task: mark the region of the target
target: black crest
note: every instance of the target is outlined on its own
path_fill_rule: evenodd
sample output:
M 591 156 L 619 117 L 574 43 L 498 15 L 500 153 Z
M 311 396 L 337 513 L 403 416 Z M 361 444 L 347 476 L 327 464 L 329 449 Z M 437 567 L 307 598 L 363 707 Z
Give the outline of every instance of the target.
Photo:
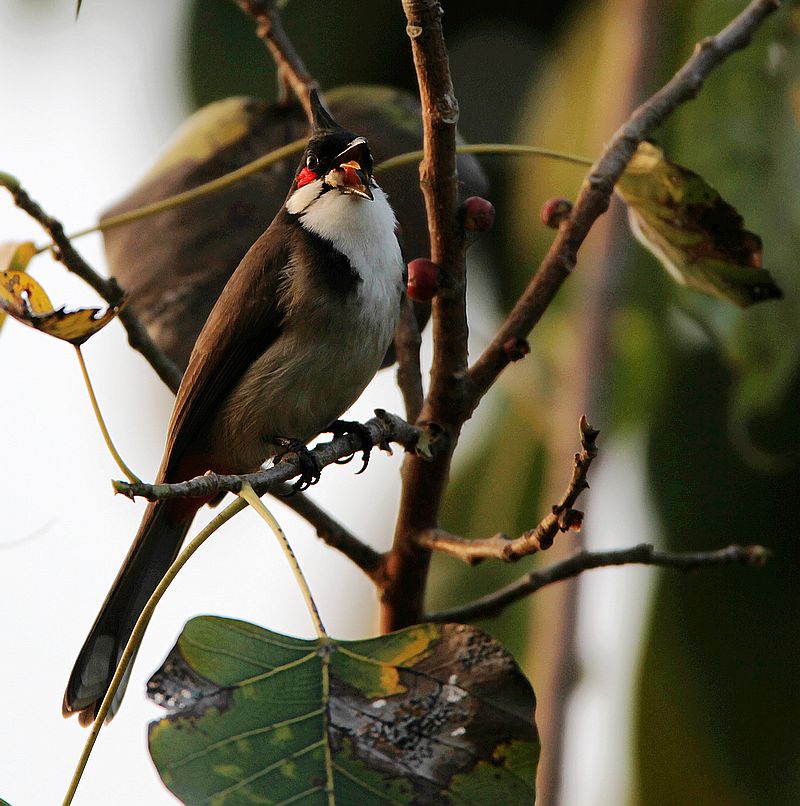
M 342 128 L 333 118 L 323 105 L 316 89 L 312 89 L 309 95 L 311 112 L 312 112 L 312 122 L 314 133 L 324 130 L 334 130 Z

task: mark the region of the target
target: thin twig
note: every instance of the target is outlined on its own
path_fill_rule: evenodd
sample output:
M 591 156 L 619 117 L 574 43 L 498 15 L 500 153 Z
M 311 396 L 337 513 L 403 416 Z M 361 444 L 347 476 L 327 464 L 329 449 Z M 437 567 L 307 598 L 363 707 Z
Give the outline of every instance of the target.
M 607 208 L 615 185 L 640 143 L 681 104 L 697 96 L 707 76 L 732 53 L 745 47 L 760 24 L 780 6 L 779 0 L 754 0 L 727 26 L 716 36 L 703 39 L 696 47 L 693 54 L 666 85 L 637 108 L 614 135 L 586 178 L 571 213 L 562 223 L 559 232 L 534 277 L 489 345 L 470 370 L 469 377 L 473 385 L 475 406 L 510 360 L 504 346 L 511 339 L 527 337 L 575 266 L 578 250 L 595 221 Z
M 310 91 L 318 88 L 318 84 L 309 73 L 297 52 L 286 34 L 278 11 L 273 0 L 235 0 L 238 6 L 255 20 L 257 34 L 264 42 L 271 54 L 278 70 L 279 79 L 283 86 L 288 85 L 302 106 L 310 123 L 312 119 L 309 97 Z M 289 99 L 283 98 L 284 103 Z
M 110 305 L 119 305 L 123 300 L 124 295 L 122 290 L 113 278 L 107 279 L 98 274 L 75 249 L 64 231 L 63 225 L 56 219 L 46 213 L 28 194 L 19 184 L 12 186 L 6 185 L 16 205 L 39 223 L 52 239 L 54 256 L 65 265 L 68 270 L 81 278 L 89 285 Z M 153 343 L 144 327 L 129 307 L 122 309 L 118 316 L 128 335 L 128 340 L 131 347 L 141 353 L 168 387 L 176 391 L 180 383 L 181 373 L 172 361 Z
M 283 503 L 303 518 L 314 527 L 318 536 L 329 546 L 337 550 L 349 559 L 370 578 L 374 579 L 381 565 L 383 555 L 363 542 L 332 516 L 321 508 L 306 495 L 296 494 L 288 497 L 292 487 L 286 483 L 275 487 L 271 490 L 272 494 L 283 498 Z
M 581 492 L 588 488 L 587 475 L 592 462 L 597 455 L 596 438 L 599 432 L 591 427 L 583 416 L 580 421 L 580 429 L 582 450 L 575 454 L 572 478 L 562 498 L 542 520 L 537 526 L 513 540 L 503 533 L 499 533 L 489 538 L 472 540 L 457 536 L 440 529 L 433 529 L 420 534 L 417 539 L 428 550 L 444 553 L 474 565 L 488 557 L 510 562 L 515 562 L 523 557 L 551 547 L 554 539 L 559 532 L 580 529 L 584 513 L 574 509 L 574 505 Z
M 421 338 L 418 324 L 411 301 L 406 297 L 403 304 L 394 342 L 397 365 L 397 383 L 403 396 L 407 420 L 412 423 L 416 422 L 420 415 L 424 400 L 420 364 L 420 354 Z
M 183 482 L 155 484 L 115 481 L 113 485 L 116 492 L 132 498 L 141 497 L 151 501 L 181 498 L 212 498 L 223 492 L 240 493 L 243 483 L 249 483 L 259 496 L 299 475 L 300 469 L 298 459 L 288 458 L 271 468 L 248 474 L 234 475 L 222 475 L 211 472 Z M 373 445 L 387 448 L 390 441 L 400 444 L 407 450 L 414 451 L 424 444 L 426 451 L 437 447 L 435 441 L 432 445 L 422 438 L 427 436 L 425 430 L 411 425 L 395 415 L 378 409 L 375 417 L 363 424 L 370 436 Z M 358 452 L 362 449 L 360 435 L 346 434 L 316 447 L 312 452 L 320 466 L 324 467 Z
M 768 549 L 759 545 L 732 545 L 716 551 L 700 552 L 673 552 L 659 551 L 649 544 L 640 544 L 634 547 L 600 552 L 581 551 L 566 560 L 546 568 L 529 573 L 512 583 L 490 594 L 459 607 L 426 615 L 426 621 L 439 622 L 461 622 L 498 616 L 508 606 L 550 584 L 574 577 L 587 570 L 603 567 L 637 564 L 673 568 L 688 572 L 715 566 L 731 564 L 742 564 L 753 567 L 762 567 L 770 555 Z

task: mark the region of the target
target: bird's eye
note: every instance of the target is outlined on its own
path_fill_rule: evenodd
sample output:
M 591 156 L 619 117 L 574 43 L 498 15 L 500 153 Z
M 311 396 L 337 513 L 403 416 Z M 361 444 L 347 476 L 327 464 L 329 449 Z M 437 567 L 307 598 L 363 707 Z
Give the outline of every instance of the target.
M 319 160 L 315 154 L 308 154 L 306 161 L 306 167 L 312 171 L 316 171 L 319 166 Z

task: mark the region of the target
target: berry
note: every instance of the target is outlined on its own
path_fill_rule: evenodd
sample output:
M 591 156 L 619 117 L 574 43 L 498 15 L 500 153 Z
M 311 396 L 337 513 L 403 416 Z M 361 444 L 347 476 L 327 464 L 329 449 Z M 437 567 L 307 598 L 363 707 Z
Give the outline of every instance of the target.
M 471 196 L 465 200 L 462 206 L 463 223 L 465 230 L 473 232 L 484 232 L 489 230 L 493 225 L 495 217 L 495 207 L 487 200 L 478 196 Z
M 408 263 L 408 272 L 407 291 L 410 299 L 421 302 L 429 301 L 435 296 L 439 286 L 439 267 L 429 259 L 418 258 Z

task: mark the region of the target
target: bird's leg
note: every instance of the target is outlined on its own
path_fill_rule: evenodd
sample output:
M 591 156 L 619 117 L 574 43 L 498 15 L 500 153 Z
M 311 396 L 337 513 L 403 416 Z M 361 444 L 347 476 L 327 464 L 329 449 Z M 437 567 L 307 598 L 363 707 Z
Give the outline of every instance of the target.
M 292 489 L 287 497 L 306 489 L 320 480 L 321 472 L 321 466 L 315 455 L 310 451 L 302 440 L 292 438 L 276 437 L 270 437 L 271 443 L 281 449 L 273 459 L 276 464 L 282 460 L 288 453 L 297 454 L 300 472 L 298 480 L 292 485 Z
M 362 453 L 362 466 L 357 474 L 363 473 L 366 469 L 368 465 L 373 444 L 372 438 L 369 429 L 359 422 L 355 421 L 336 420 L 327 427 L 324 431 L 326 433 L 331 433 L 336 437 L 352 434 L 356 435 L 361 445 L 360 449 Z M 351 461 L 355 457 L 355 452 L 349 456 L 336 460 L 336 464 L 345 464 Z

